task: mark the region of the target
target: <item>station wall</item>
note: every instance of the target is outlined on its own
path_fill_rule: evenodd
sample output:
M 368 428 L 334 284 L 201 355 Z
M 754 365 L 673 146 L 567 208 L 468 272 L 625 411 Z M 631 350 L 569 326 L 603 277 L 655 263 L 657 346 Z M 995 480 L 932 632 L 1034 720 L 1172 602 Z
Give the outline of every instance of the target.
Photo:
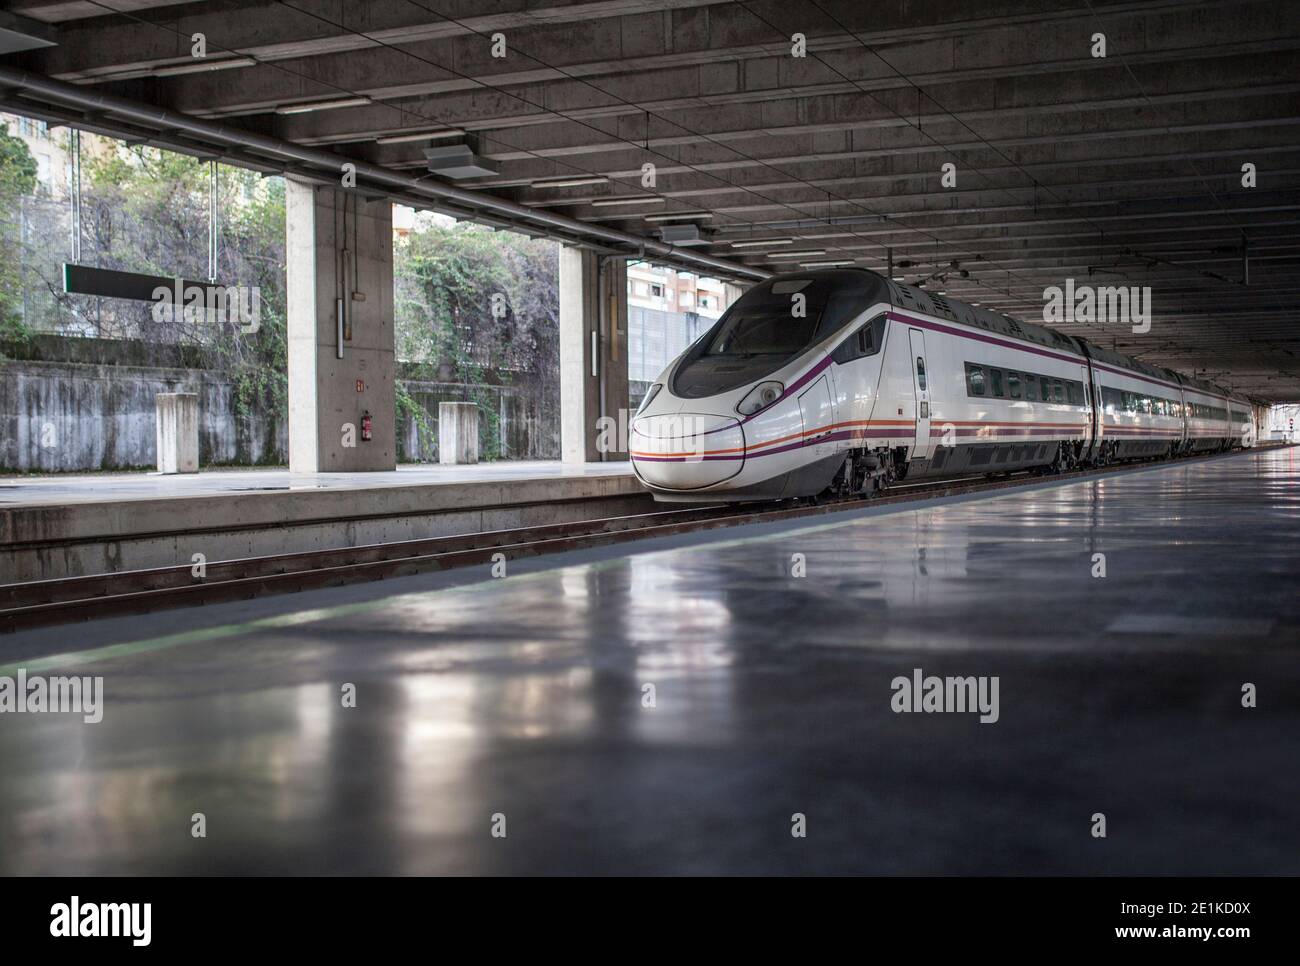
M 287 420 L 270 405 L 255 405 L 240 413 L 236 389 L 224 373 L 206 368 L 203 353 L 193 347 L 131 340 L 81 338 L 42 334 L 20 343 L 0 342 L 0 472 L 81 472 L 154 468 L 156 464 L 155 395 L 164 392 L 196 392 L 200 396 L 200 465 L 283 465 L 287 463 Z M 396 412 L 399 462 L 436 461 L 437 402 L 473 398 L 493 415 L 482 419 L 483 435 L 480 448 L 484 459 L 556 459 L 559 453 L 558 414 L 539 397 L 532 384 L 468 386 L 459 383 L 401 380 L 427 414 L 421 421 Z

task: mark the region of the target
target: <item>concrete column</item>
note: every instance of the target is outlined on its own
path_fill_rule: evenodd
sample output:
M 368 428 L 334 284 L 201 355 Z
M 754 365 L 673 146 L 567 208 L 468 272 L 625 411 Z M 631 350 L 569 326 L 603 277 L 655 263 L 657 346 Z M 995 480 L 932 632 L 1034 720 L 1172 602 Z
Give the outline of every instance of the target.
M 395 420 L 392 231 L 392 207 L 387 200 L 367 201 L 357 193 L 286 179 L 286 233 L 288 348 L 289 446 L 292 473 L 395 470 Z
M 199 467 L 198 395 L 194 393 L 158 393 L 156 397 L 156 424 L 157 464 L 158 472 L 163 474 L 196 473 Z
M 559 263 L 560 352 L 561 360 L 561 459 L 568 464 L 626 459 L 626 428 L 629 418 L 627 335 L 627 276 L 625 259 L 603 257 L 581 248 L 561 247 Z
M 477 404 L 470 402 L 439 402 L 438 430 L 439 464 L 476 464 L 479 458 L 479 412 Z

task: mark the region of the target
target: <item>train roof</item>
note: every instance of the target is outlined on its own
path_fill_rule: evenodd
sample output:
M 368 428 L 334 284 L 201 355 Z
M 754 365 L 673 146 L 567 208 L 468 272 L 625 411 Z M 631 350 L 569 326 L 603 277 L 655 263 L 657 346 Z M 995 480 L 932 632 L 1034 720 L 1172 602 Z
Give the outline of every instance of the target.
M 1083 351 L 1078 340 L 1042 325 L 1026 322 L 954 299 L 916 287 L 895 282 L 878 275 L 887 285 L 891 295 L 890 302 L 901 309 L 917 311 L 997 333 L 1009 338 L 1082 355 Z
M 1173 370 L 1158 366 L 1130 357 L 1111 349 L 1087 342 L 1087 349 L 1089 356 L 1109 365 L 1125 369 L 1177 385 L 1182 377 Z
M 1043 325 L 1023 321 L 913 286 L 896 282 L 868 269 L 855 267 L 817 270 L 817 274 L 839 272 L 861 272 L 874 277 L 881 295 L 897 308 L 919 312 L 997 333 L 1007 338 L 1089 356 L 1107 364 L 1172 383 L 1181 383 L 1196 389 L 1249 405 L 1251 401 L 1210 382 L 1186 376 L 1173 370 L 1151 364 L 1081 339 L 1069 336 Z M 782 274 L 805 275 L 809 272 L 792 272 Z

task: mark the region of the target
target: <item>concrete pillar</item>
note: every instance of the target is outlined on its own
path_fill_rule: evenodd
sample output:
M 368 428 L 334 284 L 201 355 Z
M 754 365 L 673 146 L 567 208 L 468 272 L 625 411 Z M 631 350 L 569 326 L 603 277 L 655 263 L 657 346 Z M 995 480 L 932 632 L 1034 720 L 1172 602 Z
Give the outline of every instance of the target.
M 479 461 L 479 412 L 477 404 L 470 402 L 439 402 L 438 443 L 440 464 L 473 464 Z
M 286 179 L 286 228 L 289 430 L 290 470 L 295 473 L 394 470 L 396 466 L 393 305 L 392 206 L 387 200 L 367 201 L 357 193 Z
M 198 395 L 194 393 L 158 393 L 156 397 L 156 422 L 157 466 L 158 472 L 163 474 L 196 473 L 199 467 L 199 427 Z
M 629 418 L 627 335 L 627 275 L 625 259 L 599 256 L 594 252 L 572 247 L 561 247 L 559 263 L 559 291 L 561 382 L 561 440 L 562 460 L 569 464 L 627 459 L 626 428 Z

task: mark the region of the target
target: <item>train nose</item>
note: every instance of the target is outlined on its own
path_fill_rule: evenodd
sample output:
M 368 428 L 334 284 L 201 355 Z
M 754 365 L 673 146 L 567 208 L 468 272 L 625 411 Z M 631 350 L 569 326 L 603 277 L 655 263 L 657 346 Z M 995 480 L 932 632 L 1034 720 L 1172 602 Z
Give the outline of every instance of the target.
M 744 436 L 739 420 L 730 417 L 706 414 L 677 413 L 642 417 L 633 420 L 631 454 L 638 474 L 649 485 L 665 489 L 694 489 L 722 482 L 739 473 L 744 464 Z

